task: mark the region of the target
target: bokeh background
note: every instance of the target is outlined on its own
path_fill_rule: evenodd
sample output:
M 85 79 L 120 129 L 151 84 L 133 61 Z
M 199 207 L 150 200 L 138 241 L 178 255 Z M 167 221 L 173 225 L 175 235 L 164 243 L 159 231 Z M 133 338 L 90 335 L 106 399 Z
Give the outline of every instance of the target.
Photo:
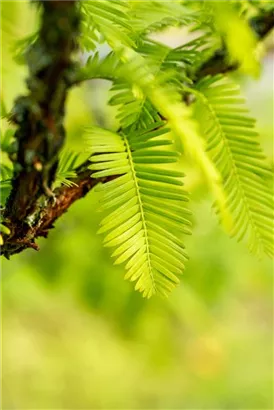
M 92 192 L 83 200 L 79 201 L 56 224 L 48 239 L 39 241 L 40 252 L 29 250 L 2 262 L 2 409 L 9 409 L 246 409 L 273 409 L 273 263 L 268 259 L 259 260 L 249 254 L 244 245 L 229 239 L 218 225 L 211 208 L 212 199 L 201 176 L 186 163 L 188 174 L 187 183 L 193 199 L 192 203 L 194 231 L 192 237 L 186 239 L 190 259 L 180 286 L 165 300 L 156 297 L 145 301 L 123 277 L 123 268 L 113 266 L 109 251 L 102 247 L 101 237 L 96 234 L 100 217 L 96 210 L 97 193 Z M 18 93 L 24 92 L 25 66 L 15 64 L 12 55 L 15 41 L 33 32 L 36 22 L 34 8 L 21 2 L 1 2 L 2 48 L 2 93 L 9 109 Z M 81 149 L 81 127 L 93 123 L 108 126 L 114 125 L 114 112 L 106 107 L 108 84 L 96 81 L 71 91 L 68 104 L 67 126 L 69 147 Z M 273 53 L 271 45 L 264 59 L 260 80 L 240 79 L 252 113 L 257 119 L 265 152 L 271 158 L 273 139 Z M 181 42 L 183 34 L 175 30 L 160 35 L 161 39 L 171 44 Z

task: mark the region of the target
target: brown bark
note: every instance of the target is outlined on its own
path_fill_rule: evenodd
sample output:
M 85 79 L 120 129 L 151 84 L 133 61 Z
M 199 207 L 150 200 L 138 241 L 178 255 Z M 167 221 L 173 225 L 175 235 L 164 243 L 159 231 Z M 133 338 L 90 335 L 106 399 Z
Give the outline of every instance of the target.
M 18 126 L 15 136 L 17 147 L 11 158 L 14 163 L 14 173 L 12 183 L 12 189 L 6 204 L 4 214 L 5 224 L 12 230 L 12 235 L 6 238 L 3 253 L 8 256 L 9 241 L 14 241 L 17 234 L 18 243 L 33 242 L 23 236 L 26 231 L 25 226 L 32 224 L 31 220 L 37 215 L 41 201 L 47 203 L 47 197 L 53 197 L 51 189 L 58 163 L 58 154 L 63 145 L 65 137 L 65 132 L 63 124 L 67 92 L 73 82 L 77 69 L 76 65 L 72 60 L 72 54 L 75 50 L 80 21 L 76 1 L 63 1 L 50 0 L 39 2 L 43 7 L 40 31 L 37 40 L 31 47 L 26 57 L 29 70 L 27 84 L 29 91 L 28 95 L 19 97 L 16 101 L 9 119 Z M 22 250 L 26 247 L 22 245 Z
M 91 177 L 91 171 L 86 168 L 87 164 L 84 164 L 78 168 L 78 176 L 70 181 L 76 185 L 68 186 L 63 185 L 53 190 L 54 197 L 45 199 L 41 206 L 37 206 L 36 212 L 32 216 L 34 220 L 30 223 L 23 222 L 19 224 L 17 221 L 10 221 L 9 225 L 10 235 L 6 238 L 3 246 L 2 247 L 2 254 L 8 258 L 12 255 L 20 252 L 29 247 L 39 251 L 39 248 L 35 241 L 38 237 L 47 237 L 49 230 L 54 227 L 54 222 L 64 214 L 74 202 L 86 196 L 86 195 L 96 184 L 105 182 L 116 177 L 108 178 L 95 179 Z

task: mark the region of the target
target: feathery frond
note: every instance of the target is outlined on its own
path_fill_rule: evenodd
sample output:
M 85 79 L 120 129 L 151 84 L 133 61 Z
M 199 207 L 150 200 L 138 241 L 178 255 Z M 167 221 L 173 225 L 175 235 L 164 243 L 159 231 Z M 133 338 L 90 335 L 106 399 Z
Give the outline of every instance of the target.
M 56 175 L 56 182 L 58 185 L 61 184 L 68 186 L 71 186 L 76 185 L 73 181 L 69 180 L 77 177 L 77 175 L 75 171 L 75 167 L 79 154 L 76 153 L 68 150 L 63 150 L 60 155 L 57 172 Z
M 205 152 L 204 143 L 199 134 L 196 123 L 192 118 L 192 110 L 183 103 L 181 95 L 178 89 L 172 84 L 166 83 L 154 75 L 150 68 L 146 63 L 144 58 L 132 50 L 127 48 L 123 48 L 120 58 L 124 63 L 119 74 L 140 89 L 161 115 L 161 117 L 166 119 L 174 134 L 181 138 L 186 153 L 202 170 L 206 179 L 218 202 L 222 211 L 225 220 L 224 198 L 224 193 L 220 184 L 220 176 L 213 163 Z
M 114 52 L 108 53 L 106 57 L 100 59 L 99 53 L 96 52 L 88 58 L 85 67 L 81 70 L 80 81 L 83 81 L 89 79 L 98 79 L 98 78 L 112 81 L 118 78 L 118 73 L 120 62 L 118 58 Z
M 273 180 L 273 172 L 267 161 L 258 141 L 258 134 L 255 129 L 255 120 L 249 116 L 247 109 L 242 106 L 245 100 L 240 97 L 240 88 L 230 80 L 220 76 L 203 78 L 197 85 L 196 90 L 197 100 L 195 110 L 196 118 L 199 123 L 207 141 L 207 149 L 223 179 L 223 185 L 227 195 L 226 205 L 233 217 L 234 223 L 230 232 L 231 236 L 236 236 L 238 240 L 246 239 L 250 250 L 259 254 L 263 251 L 268 255 L 273 255 L 274 246 L 273 235 L 274 231 L 273 196 L 272 188 Z
M 238 87 L 221 76 L 207 77 L 194 84 L 206 72 L 221 72 L 236 66 L 247 73 L 255 75 L 259 72 L 257 39 L 253 33 L 252 22 L 244 14 L 255 8 L 272 10 L 260 0 L 251 5 L 247 2 L 185 1 L 87 0 L 76 2 L 81 14 L 80 48 L 90 56 L 75 82 L 93 79 L 105 79 L 112 82 L 110 105 L 116 106 L 119 131 L 115 132 L 92 126 L 86 130 L 92 178 L 105 178 L 109 181 L 96 187 L 102 193 L 101 211 L 108 213 L 102 220 L 99 232 L 105 233 L 105 246 L 114 248 L 115 263 L 126 263 L 126 278 L 136 282 L 135 286 L 146 298 L 158 292 L 165 295 L 178 283 L 187 258 L 181 236 L 190 233 L 189 210 L 182 205 L 189 197 L 183 187 L 182 174 L 174 166 L 179 158 L 172 145 L 171 135 L 180 138 L 184 152 L 201 170 L 216 199 L 215 208 L 220 220 L 234 237 L 246 240 L 251 251 L 274 255 L 273 227 L 273 194 L 271 190 L 272 169 L 267 163 L 258 141 L 254 121 L 243 107 Z M 10 191 L 13 172 L 9 165 L 13 160 L 15 170 L 20 168 L 21 159 L 17 157 L 18 141 L 12 137 L 15 131 L 8 129 L 2 138 L 1 147 L 7 162 L 0 167 L 1 184 L 0 193 L 3 206 Z M 60 157 L 54 185 L 75 185 L 79 154 L 64 150 Z M 172 26 L 187 26 L 188 32 L 195 32 L 195 39 L 174 49 L 153 39 L 152 34 Z M 18 64 L 22 61 L 29 47 L 37 38 L 37 31 L 14 44 L 14 53 Z M 100 47 L 103 43 L 112 50 L 106 57 L 100 58 Z M 4 104 L 0 115 L 8 117 Z M 260 16 L 257 12 L 255 19 L 260 25 Z M 215 71 L 211 70 L 212 61 L 216 62 Z M 30 97 L 36 93 L 30 85 Z M 0 232 L 5 233 L 5 227 L 0 226 Z
M 192 82 L 188 76 L 188 72 L 195 69 L 201 63 L 206 47 L 206 41 L 203 36 L 176 48 L 172 48 L 153 40 L 144 40 L 143 44 L 138 48 L 138 52 L 145 58 L 148 72 L 147 75 L 153 75 L 157 81 L 157 87 L 172 85 L 180 89 L 183 82 Z M 127 76 L 121 75 L 118 71 L 117 75 L 124 79 L 115 81 L 111 91 L 115 93 L 109 102 L 110 105 L 119 106 L 118 111 L 118 119 L 122 128 L 133 127 L 136 129 L 143 129 L 151 124 L 160 120 L 161 118 L 158 111 L 151 102 L 147 94 L 136 85 L 136 79 L 127 80 Z M 124 70 L 120 64 L 120 70 Z M 128 72 L 128 65 L 125 70 Z M 174 89 L 169 92 L 174 92 Z
M 134 0 L 129 3 L 131 3 L 132 11 L 131 13 L 132 17 L 132 23 L 135 31 L 139 38 L 143 36 L 163 30 L 168 27 L 173 26 L 185 26 L 197 21 L 197 14 L 190 11 L 190 10 L 179 2 L 171 2 L 158 0 L 152 2 L 146 1 L 136 1 Z
M 172 81 L 166 81 L 165 73 L 155 72 L 155 66 L 145 59 L 142 55 L 127 47 L 120 47 L 120 51 L 116 53 L 121 62 L 113 73 L 109 72 L 108 75 L 113 76 L 116 81 L 112 90 L 119 91 L 109 103 L 122 106 L 118 116 L 122 129 L 132 131 L 138 129 L 141 123 L 141 128 L 150 126 L 155 122 L 163 118 L 167 120 L 172 130 L 177 136 L 181 138 L 186 153 L 201 168 L 210 187 L 216 198 L 225 217 L 224 200 L 224 194 L 220 182 L 220 176 L 211 160 L 205 153 L 204 143 L 199 134 L 196 123 L 192 119 L 192 110 L 184 104 L 178 88 Z M 84 74 L 88 77 L 88 71 Z
M 112 255 L 116 259 L 115 264 L 126 262 L 126 278 L 132 281 L 136 281 L 135 289 L 141 291 L 145 297 L 149 297 L 158 292 L 165 295 L 180 281 L 177 276 L 182 273 L 187 258 L 181 238 L 182 234 L 190 234 L 189 210 L 183 207 L 184 201 L 188 201 L 188 194 L 183 188 L 182 178 L 184 174 L 164 165 L 177 162 L 178 154 L 167 148 L 171 142 L 169 138 L 162 137 L 169 131 L 163 127 L 164 123 L 160 122 L 142 132 L 137 132 L 129 134 L 119 134 L 94 127 L 87 129 L 86 134 L 90 145 L 92 178 L 114 176 L 113 180 L 101 185 L 99 189 L 103 192 L 101 211 L 113 210 L 102 220 L 99 232 L 107 234 L 104 241 L 106 247 L 116 247 Z
M 85 47 L 89 50 L 94 50 L 96 43 L 100 40 L 101 34 L 104 40 L 108 42 L 111 47 L 115 46 L 118 44 L 122 44 L 130 47 L 134 45 L 132 38 L 132 27 L 130 24 L 130 8 L 127 1 L 121 0 L 114 0 L 110 1 L 106 0 L 86 0 L 79 2 L 83 18 L 83 26 L 86 35 L 83 38 L 89 37 L 90 44 L 85 43 Z

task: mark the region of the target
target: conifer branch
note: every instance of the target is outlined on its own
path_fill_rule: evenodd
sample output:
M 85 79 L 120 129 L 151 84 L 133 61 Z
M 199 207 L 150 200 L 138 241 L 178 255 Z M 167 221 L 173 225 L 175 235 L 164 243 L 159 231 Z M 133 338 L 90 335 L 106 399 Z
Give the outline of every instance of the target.
M 27 248 L 39 249 L 35 238 L 47 236 L 54 223 L 74 202 L 83 197 L 99 182 L 103 182 L 115 178 L 115 176 L 96 179 L 92 178 L 92 172 L 89 168 L 89 160 L 84 163 L 75 170 L 77 177 L 71 180 L 76 184 L 71 186 L 62 186 L 51 191 L 58 163 L 58 155 L 63 145 L 65 137 L 65 132 L 63 124 L 67 92 L 72 85 L 77 83 L 77 68 L 71 59 L 72 54 L 76 48 L 76 39 L 79 28 L 79 17 L 77 9 L 76 0 L 50 0 L 38 2 L 43 6 L 42 20 L 38 39 L 31 48 L 27 57 L 29 76 L 27 83 L 29 91 L 28 95 L 17 99 L 10 119 L 19 126 L 15 135 L 17 143 L 16 152 L 11 157 L 14 163 L 14 174 L 11 193 L 7 201 L 4 213 L 4 223 L 10 230 L 10 234 L 4 234 L 4 244 L 2 248 L 2 254 L 8 258 L 13 254 L 18 253 Z M 195 75 L 195 80 L 210 74 L 223 73 L 237 69 L 237 64 L 229 64 L 226 49 L 220 49 L 208 61 L 203 64 Z M 250 20 L 250 25 L 258 37 L 262 39 L 270 32 L 274 25 L 274 18 L 273 11 L 263 12 Z

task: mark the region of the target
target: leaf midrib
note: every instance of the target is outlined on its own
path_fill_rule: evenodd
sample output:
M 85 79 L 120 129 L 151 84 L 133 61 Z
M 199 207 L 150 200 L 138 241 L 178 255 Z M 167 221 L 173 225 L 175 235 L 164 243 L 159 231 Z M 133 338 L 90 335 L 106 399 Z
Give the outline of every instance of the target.
M 229 155 L 231 164 L 232 164 L 233 172 L 237 181 L 238 187 L 239 188 L 246 212 L 247 212 L 248 218 L 251 222 L 251 225 L 256 237 L 258 238 L 258 241 L 264 250 L 263 238 L 254 220 L 253 213 L 250 208 L 249 203 L 244 190 L 242 186 L 241 179 L 239 175 L 229 143 L 221 124 L 218 116 L 207 97 L 201 92 L 197 91 L 197 93 L 202 101 L 207 106 L 209 111 L 219 130 L 220 135 Z
M 154 277 L 152 271 L 152 267 L 150 257 L 150 251 L 148 235 L 148 230 L 146 224 L 145 216 L 140 192 L 139 187 L 137 180 L 137 177 L 131 152 L 130 146 L 126 137 L 124 137 L 125 144 L 127 153 L 128 155 L 129 163 L 134 182 L 140 210 L 142 224 L 145 236 L 145 242 L 147 258 L 148 265 L 149 269 L 149 273 L 151 280 L 153 291 L 156 292 L 156 287 Z

